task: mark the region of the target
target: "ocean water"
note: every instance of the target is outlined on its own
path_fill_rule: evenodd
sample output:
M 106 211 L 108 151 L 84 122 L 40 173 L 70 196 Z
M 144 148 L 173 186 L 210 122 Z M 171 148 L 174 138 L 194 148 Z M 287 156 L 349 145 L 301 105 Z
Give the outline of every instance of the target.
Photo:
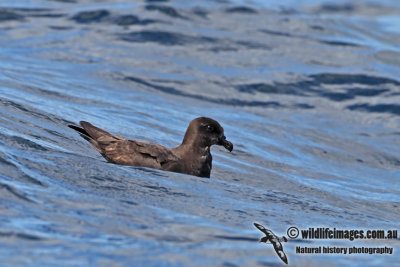
M 400 3 L 396 1 L 256 1 L 159 1 L 86 0 L 20 1 L 2 0 L 0 7 L 0 266 L 284 266 L 270 244 L 261 244 L 257 241 L 264 235 L 252 225 L 256 221 L 282 237 L 292 225 L 302 229 L 325 227 L 341 229 L 400 229 Z M 172 147 L 179 145 L 189 122 L 199 116 L 212 117 L 220 122 L 235 149 L 230 153 L 220 147 L 212 147 L 214 162 L 210 179 L 144 168 L 121 166 L 108 163 L 84 140 L 66 125 L 85 120 L 109 131 L 133 139 L 153 142 Z M 282 244 L 291 266 L 393 266 L 400 261 L 400 240 L 305 240 L 297 238 Z M 394 249 L 393 255 L 296 254 L 296 246 L 389 247 Z

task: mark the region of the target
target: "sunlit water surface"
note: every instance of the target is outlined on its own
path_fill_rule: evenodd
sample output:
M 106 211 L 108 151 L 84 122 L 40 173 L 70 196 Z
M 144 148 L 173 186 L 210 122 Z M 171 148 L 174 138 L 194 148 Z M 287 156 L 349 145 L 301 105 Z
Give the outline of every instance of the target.
M 149 266 L 217 265 L 222 266 L 269 266 L 282 264 L 271 245 L 257 243 L 262 234 L 252 224 L 257 221 L 282 237 L 290 226 L 353 229 L 399 229 L 400 199 L 400 4 L 396 1 L 333 1 L 281 1 L 271 4 L 236 1 L 149 1 L 145 2 L 68 0 L 48 1 L 7 1 L 0 2 L 0 265 L 60 266 L 64 265 Z M 154 142 L 173 147 L 180 143 L 189 121 L 199 116 L 209 116 L 219 121 L 235 147 L 232 154 L 219 147 L 212 148 L 214 160 L 211 180 L 150 169 L 109 164 L 67 125 L 84 120 L 129 138 Z M 317 240 L 306 242 L 296 239 L 283 244 L 291 266 L 343 266 L 392 265 L 400 260 L 400 240 L 375 241 Z M 394 247 L 394 255 L 297 255 L 295 246 L 343 246 Z

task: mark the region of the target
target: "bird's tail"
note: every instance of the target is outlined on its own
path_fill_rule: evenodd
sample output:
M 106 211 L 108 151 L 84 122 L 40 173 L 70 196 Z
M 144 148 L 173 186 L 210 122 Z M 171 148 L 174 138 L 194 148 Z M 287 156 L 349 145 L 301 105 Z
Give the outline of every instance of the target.
M 68 128 L 69 127 L 80 133 L 80 136 L 92 144 L 95 149 L 100 153 L 103 154 L 103 150 L 99 143 L 103 141 L 120 140 L 122 139 L 122 137 L 114 135 L 106 131 L 95 126 L 88 122 L 84 121 L 80 121 L 80 126 L 81 124 L 82 128 L 78 126 L 72 125 L 68 125 Z

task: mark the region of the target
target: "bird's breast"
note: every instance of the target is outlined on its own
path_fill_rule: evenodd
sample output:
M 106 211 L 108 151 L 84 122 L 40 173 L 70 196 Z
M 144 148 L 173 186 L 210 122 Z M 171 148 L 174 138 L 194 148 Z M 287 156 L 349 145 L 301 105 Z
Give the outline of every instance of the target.
M 212 157 L 208 149 L 207 153 L 201 156 L 200 159 L 198 169 L 199 167 L 200 176 L 206 177 L 210 177 L 211 170 L 212 166 Z

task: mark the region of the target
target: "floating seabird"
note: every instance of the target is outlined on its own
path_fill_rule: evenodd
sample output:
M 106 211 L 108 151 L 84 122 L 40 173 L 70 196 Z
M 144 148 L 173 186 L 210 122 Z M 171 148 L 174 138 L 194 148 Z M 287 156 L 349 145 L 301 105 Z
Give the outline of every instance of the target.
M 272 231 L 259 224 L 255 223 L 254 224 L 256 228 L 257 228 L 265 234 L 265 236 L 260 239 L 260 243 L 261 242 L 267 243 L 269 241 L 273 246 L 276 252 L 281 259 L 284 263 L 288 264 L 287 256 L 286 255 L 283 250 L 283 246 L 282 246 L 281 242 L 287 242 L 287 238 L 283 236 L 282 238 L 278 238 Z
M 210 152 L 210 146 L 215 145 L 224 146 L 227 150 L 232 151 L 234 145 L 228 141 L 224 135 L 224 130 L 218 122 L 210 118 L 204 117 L 200 117 L 191 121 L 187 129 L 181 145 L 172 149 L 161 145 L 133 140 L 128 140 L 119 135 L 114 135 L 104 130 L 94 126 L 90 122 L 80 121 L 81 127 L 73 125 L 67 125 L 81 134 L 79 135 L 92 144 L 95 149 L 109 162 L 123 165 L 147 167 L 197 176 L 209 178 L 212 166 L 212 156 Z

